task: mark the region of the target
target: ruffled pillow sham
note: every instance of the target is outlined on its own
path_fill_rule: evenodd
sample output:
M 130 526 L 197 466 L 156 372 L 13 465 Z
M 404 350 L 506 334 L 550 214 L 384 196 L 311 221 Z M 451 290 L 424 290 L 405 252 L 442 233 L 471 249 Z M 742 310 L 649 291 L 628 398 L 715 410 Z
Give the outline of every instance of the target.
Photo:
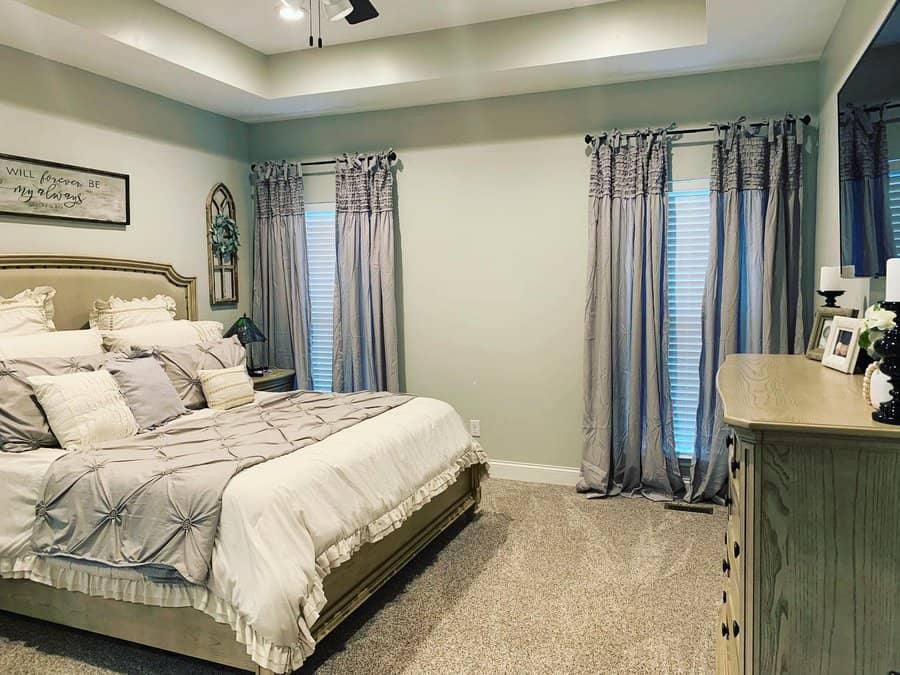
M 53 298 L 56 292 L 54 288 L 47 286 L 43 286 L 24 290 L 12 297 L 8 298 L 0 297 L 0 336 L 26 335 L 54 331 L 55 327 L 53 321 L 54 311 Z
M 163 322 L 174 321 L 176 313 L 176 302 L 172 297 L 160 294 L 152 298 L 136 298 L 128 300 L 113 296 L 105 300 L 95 300 L 92 307 L 89 318 L 90 327 L 104 331 L 114 331 Z

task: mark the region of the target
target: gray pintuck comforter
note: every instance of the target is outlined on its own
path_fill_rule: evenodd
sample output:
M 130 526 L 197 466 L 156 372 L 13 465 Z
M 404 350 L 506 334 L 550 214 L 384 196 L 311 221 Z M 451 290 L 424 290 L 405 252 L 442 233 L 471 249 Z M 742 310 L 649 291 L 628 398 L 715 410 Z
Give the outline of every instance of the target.
M 42 500 L 37 505 L 31 546 L 38 555 L 69 557 L 113 566 L 138 567 L 146 574 L 163 578 L 177 574 L 188 582 L 203 583 L 209 571 L 223 493 L 232 476 L 253 465 L 290 453 L 409 401 L 413 397 L 380 392 L 333 394 L 294 392 L 194 421 L 188 419 L 171 428 L 68 453 L 53 463 L 44 480 Z

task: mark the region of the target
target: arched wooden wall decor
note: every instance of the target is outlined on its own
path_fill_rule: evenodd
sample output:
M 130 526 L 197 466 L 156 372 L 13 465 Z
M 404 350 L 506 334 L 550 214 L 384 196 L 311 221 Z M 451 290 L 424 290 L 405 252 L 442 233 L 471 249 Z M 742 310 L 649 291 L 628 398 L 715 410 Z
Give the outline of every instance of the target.
M 235 202 L 231 193 L 223 183 L 218 183 L 211 191 L 207 199 L 206 210 L 206 222 L 209 270 L 210 305 L 215 306 L 237 304 L 239 297 L 238 274 L 238 253 L 222 255 L 214 252 L 212 242 L 211 228 L 215 217 L 220 214 L 227 216 L 237 222 Z

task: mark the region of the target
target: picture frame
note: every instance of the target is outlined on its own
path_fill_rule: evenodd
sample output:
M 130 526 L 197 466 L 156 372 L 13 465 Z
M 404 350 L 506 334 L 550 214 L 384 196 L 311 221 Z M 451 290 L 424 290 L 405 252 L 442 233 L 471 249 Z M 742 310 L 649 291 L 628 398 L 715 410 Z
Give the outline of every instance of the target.
M 131 221 L 130 198 L 130 176 L 126 174 L 15 155 L 0 154 L 0 214 L 19 217 L 128 226 Z
M 850 373 L 854 371 L 859 353 L 859 338 L 862 328 L 862 323 L 860 319 L 842 316 L 834 316 L 821 361 L 823 365 L 844 373 Z
M 830 331 L 831 325 L 835 317 L 857 317 L 857 310 L 848 308 L 836 307 L 832 308 L 826 307 L 818 307 L 816 311 L 813 327 L 808 342 L 806 353 L 806 357 L 812 360 L 821 361 Z

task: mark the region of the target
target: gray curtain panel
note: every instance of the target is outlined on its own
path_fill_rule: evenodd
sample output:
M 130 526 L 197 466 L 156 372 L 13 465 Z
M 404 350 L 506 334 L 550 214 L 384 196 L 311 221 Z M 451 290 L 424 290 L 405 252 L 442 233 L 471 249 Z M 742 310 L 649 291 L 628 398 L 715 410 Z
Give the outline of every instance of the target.
M 760 130 L 737 121 L 713 146 L 711 176 L 711 220 L 710 249 L 702 308 L 702 340 L 697 428 L 688 500 L 717 500 L 727 481 L 727 435 L 721 403 L 716 388 L 716 373 L 727 355 L 735 353 L 803 353 L 805 349 L 803 274 L 803 126 L 790 117 L 772 121 Z
M 366 390 L 399 391 L 399 368 L 394 275 L 393 202 L 394 176 L 389 152 L 372 155 L 344 155 L 336 158 L 336 209 L 337 231 L 336 245 L 337 261 L 334 300 L 333 390 L 339 392 Z
M 667 141 L 665 132 L 646 132 L 630 137 L 615 132 L 598 138 L 594 145 L 591 164 L 588 274 L 585 314 L 583 456 L 578 490 L 599 497 L 620 494 L 641 494 L 654 500 L 670 500 L 685 493 L 674 450 L 674 436 L 666 353 L 668 326 L 666 301 Z
M 868 276 L 885 274 L 887 260 L 895 256 L 895 247 L 890 219 L 888 195 L 889 186 L 888 141 L 887 127 L 883 119 L 883 109 L 874 116 L 860 108 L 852 108 L 840 115 L 840 177 L 841 245 L 842 264 L 855 266 L 857 275 Z
M 269 366 L 295 369 L 298 389 L 312 389 L 309 336 L 310 312 L 302 172 L 299 163 L 267 162 L 251 167 L 251 181 L 254 189 L 255 207 L 252 318 L 266 336 L 268 342 L 253 346 L 254 359 L 258 364 L 260 354 L 264 354 Z

